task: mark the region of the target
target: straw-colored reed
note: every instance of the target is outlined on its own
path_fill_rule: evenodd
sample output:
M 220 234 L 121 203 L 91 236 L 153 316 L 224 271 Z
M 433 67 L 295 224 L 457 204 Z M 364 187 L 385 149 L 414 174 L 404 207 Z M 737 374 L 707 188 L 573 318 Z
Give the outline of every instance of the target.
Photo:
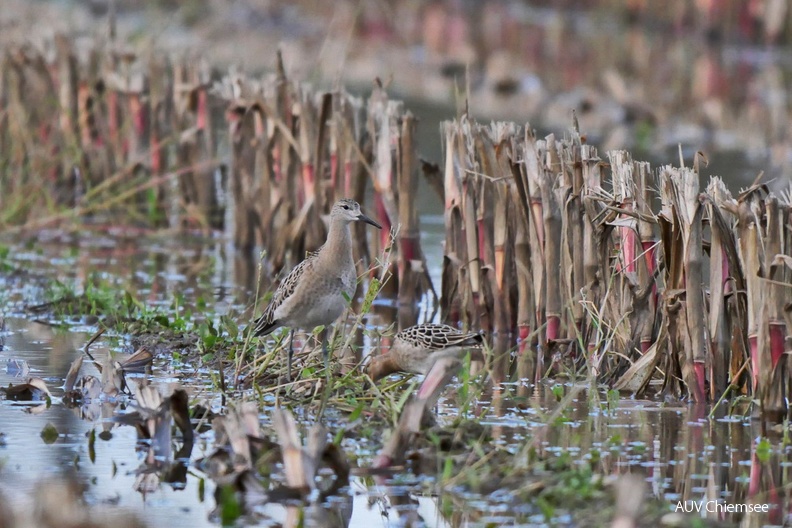
M 764 413 L 778 418 L 785 413 L 785 378 L 790 316 L 786 300 L 790 286 L 792 256 L 789 194 L 779 197 L 760 184 L 733 198 L 720 179 L 713 177 L 705 191 L 699 188 L 699 166 L 705 158 L 697 152 L 692 167 L 665 166 L 653 172 L 648 163 L 634 161 L 626 151 L 611 151 L 606 163 L 575 129 L 562 140 L 552 134 L 540 139 L 528 128 L 524 131 L 512 124 L 479 125 L 465 117 L 442 125 L 445 142 L 446 254 L 443 273 L 442 315 L 447 320 L 460 320 L 496 334 L 519 336 L 517 375 L 536 380 L 563 372 L 563 367 L 586 365 L 589 375 L 623 390 L 644 394 L 654 379 L 661 379 L 660 392 L 671 397 L 716 401 L 728 393 L 752 392 L 760 396 Z
M 415 119 L 377 83 L 368 101 L 341 90 L 322 91 L 289 78 L 279 54 L 276 72 L 254 77 L 234 70 L 221 74 L 193 55 L 173 58 L 154 52 L 140 54 L 122 48 L 114 41 L 78 41 L 61 35 L 41 48 L 30 44 L 8 45 L 0 58 L 0 182 L 0 225 L 30 229 L 91 223 L 225 232 L 236 248 L 254 258 L 263 250 L 271 271 L 292 265 L 325 242 L 329 209 L 339 198 L 351 198 L 363 204 L 381 224 L 397 232 L 391 255 L 393 278 L 387 284 L 405 305 L 412 305 L 431 289 L 420 245 L 416 202 L 417 168 L 414 139 Z M 353 232 L 355 256 L 361 275 L 392 240 L 387 228 L 380 237 L 369 237 L 357 225 Z

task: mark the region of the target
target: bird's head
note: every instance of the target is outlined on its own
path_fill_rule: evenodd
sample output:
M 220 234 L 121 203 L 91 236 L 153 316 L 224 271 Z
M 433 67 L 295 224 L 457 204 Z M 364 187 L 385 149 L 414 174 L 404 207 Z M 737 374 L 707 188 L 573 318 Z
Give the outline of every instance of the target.
M 382 226 L 364 214 L 361 210 L 359 203 L 350 199 L 340 199 L 333 207 L 330 215 L 331 219 L 341 219 L 351 223 L 351 222 L 360 221 L 367 223 L 381 230 Z

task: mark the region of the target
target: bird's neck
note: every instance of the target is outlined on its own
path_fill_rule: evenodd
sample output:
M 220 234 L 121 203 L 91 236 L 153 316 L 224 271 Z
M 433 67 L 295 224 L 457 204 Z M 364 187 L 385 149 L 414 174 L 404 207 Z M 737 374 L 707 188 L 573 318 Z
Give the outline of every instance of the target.
M 376 381 L 391 374 L 398 372 L 401 370 L 392 353 L 388 351 L 388 353 L 372 357 L 368 367 L 368 373 L 372 380 Z
M 330 223 L 329 231 L 325 247 L 325 252 L 327 256 L 337 262 L 341 262 L 352 261 L 352 243 L 350 227 L 348 222 L 335 220 Z

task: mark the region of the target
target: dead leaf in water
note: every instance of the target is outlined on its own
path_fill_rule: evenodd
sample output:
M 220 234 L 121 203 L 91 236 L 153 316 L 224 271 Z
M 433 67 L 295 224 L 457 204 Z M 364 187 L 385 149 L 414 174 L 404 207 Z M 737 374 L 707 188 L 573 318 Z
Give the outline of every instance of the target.
M 114 361 L 108 356 L 102 370 L 102 390 L 105 395 L 112 398 L 119 396 L 124 390 L 126 386 L 124 375 L 119 362 Z
M 133 487 L 134 490 L 144 494 L 156 492 L 159 489 L 160 481 L 159 475 L 155 472 L 145 472 L 139 474 L 136 478 Z
M 127 358 L 120 362 L 120 368 L 126 372 L 144 372 L 146 367 L 153 362 L 153 354 L 147 347 L 142 347 Z
M 51 396 L 43 379 L 39 378 L 29 378 L 26 384 L 10 385 L 6 388 L 0 389 L 5 393 L 7 399 L 15 401 L 46 402 L 48 405 L 51 401 Z
M 277 433 L 282 455 L 284 470 L 287 486 L 301 492 L 308 493 L 315 485 L 314 476 L 317 469 L 317 461 L 314 457 L 308 456 L 301 443 L 295 419 L 291 413 L 279 408 L 272 412 L 273 427 Z
M 66 393 L 70 393 L 73 390 L 83 362 L 83 356 L 79 355 L 72 363 L 66 377 L 64 385 L 64 389 Z
M 152 440 L 151 445 L 154 455 L 170 460 L 171 454 L 171 425 L 174 424 L 181 430 L 185 444 L 191 446 L 193 438 L 193 432 L 189 414 L 189 397 L 184 389 L 176 389 L 169 397 L 163 397 L 155 387 L 142 382 L 134 387 L 136 403 L 133 410 L 125 414 L 116 416 L 114 421 L 121 423 L 135 426 L 140 438 Z
M 100 397 L 102 390 L 102 385 L 100 380 L 94 376 L 89 375 L 83 377 L 78 387 L 83 399 L 89 401 Z

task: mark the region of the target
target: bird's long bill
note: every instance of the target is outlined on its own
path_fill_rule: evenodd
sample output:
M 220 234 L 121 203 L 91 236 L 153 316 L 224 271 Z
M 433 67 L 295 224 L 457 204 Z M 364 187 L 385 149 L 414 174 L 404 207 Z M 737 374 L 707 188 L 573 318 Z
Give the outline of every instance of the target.
M 362 213 L 358 216 L 357 220 L 360 221 L 367 223 L 379 229 L 382 229 L 382 226 L 378 223 L 364 214 Z

